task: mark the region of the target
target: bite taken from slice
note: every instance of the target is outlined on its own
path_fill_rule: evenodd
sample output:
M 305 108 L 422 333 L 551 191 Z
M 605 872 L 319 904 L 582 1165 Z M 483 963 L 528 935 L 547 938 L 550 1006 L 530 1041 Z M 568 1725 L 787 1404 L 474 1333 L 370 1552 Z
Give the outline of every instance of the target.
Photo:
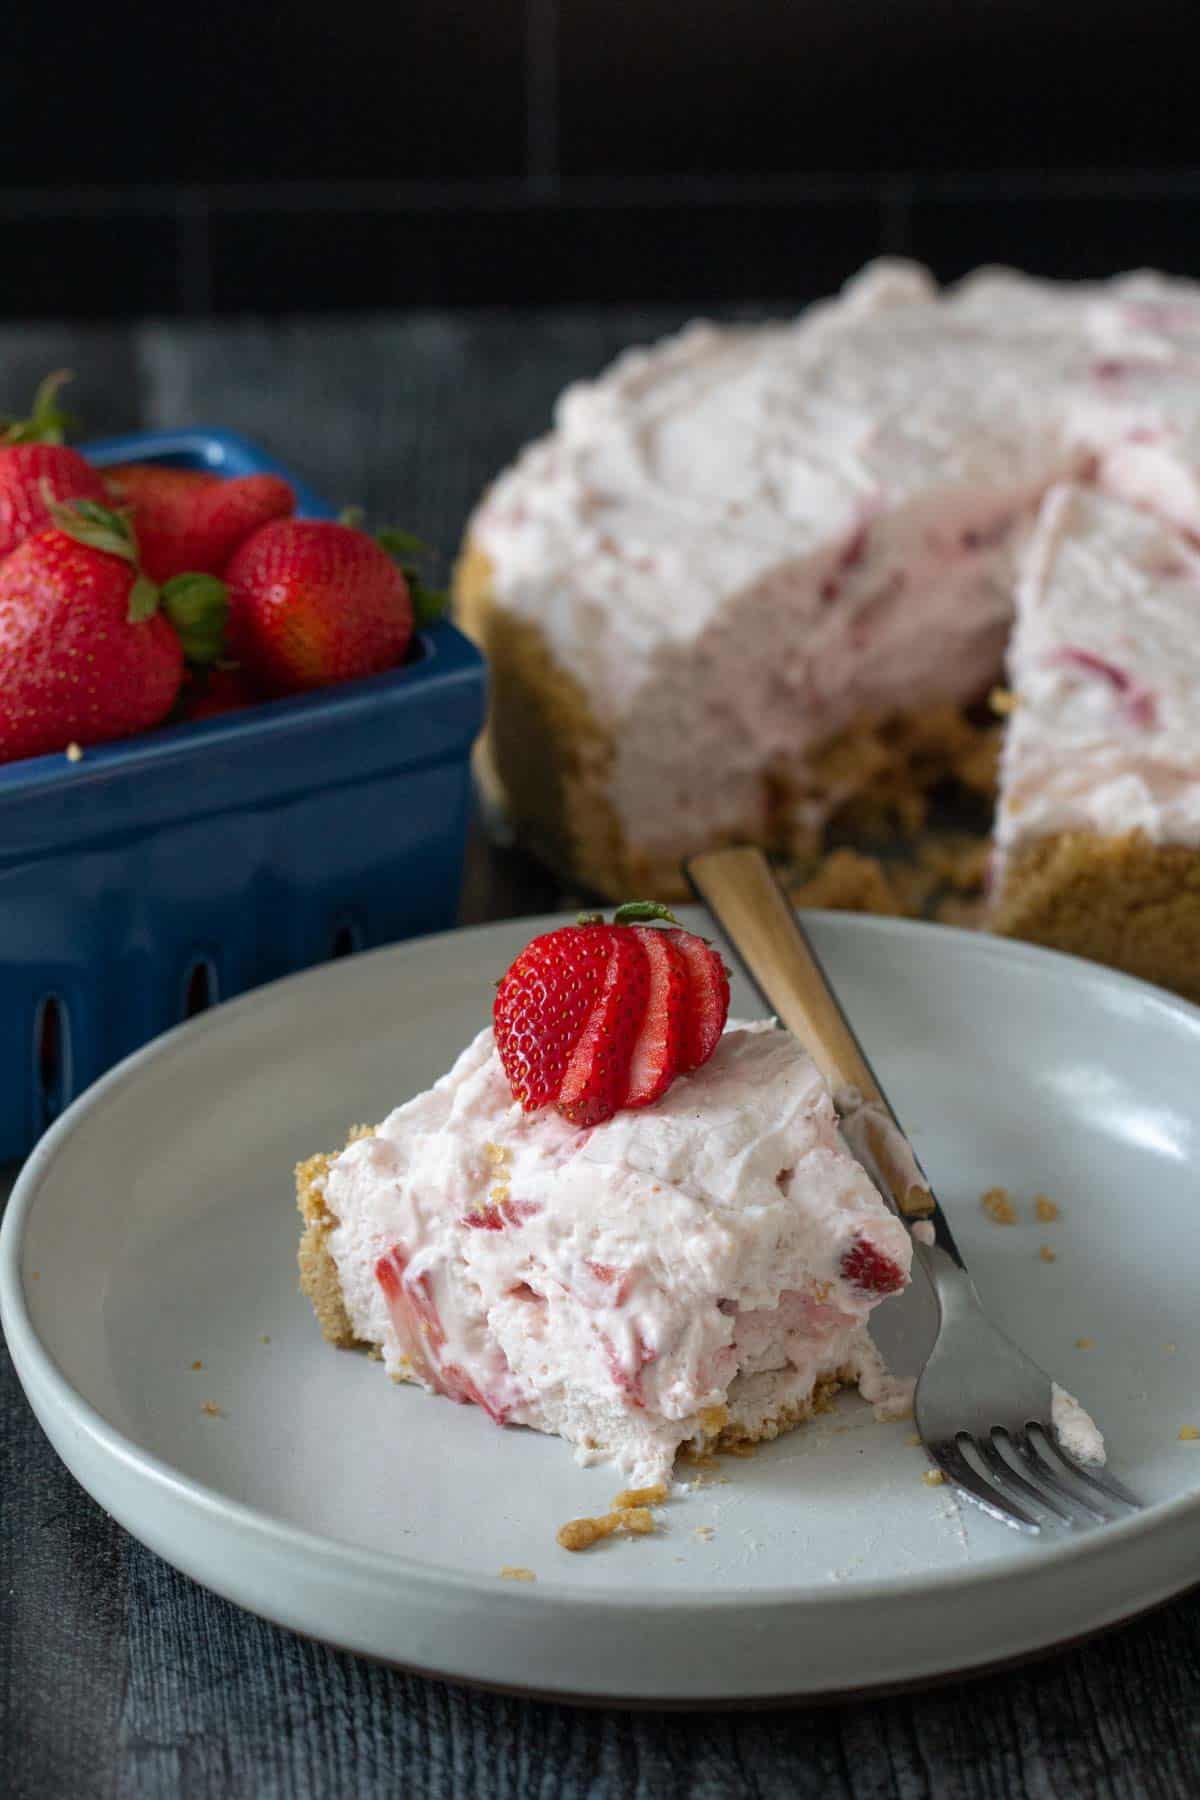
M 375 1348 L 392 1376 L 484 1410 L 496 1423 L 524 1425 L 567 1438 L 582 1461 L 610 1459 L 638 1485 L 668 1479 L 678 1450 L 768 1439 L 809 1417 L 839 1384 L 858 1382 L 869 1399 L 880 1397 L 885 1379 L 866 1324 L 876 1304 L 908 1283 L 910 1236 L 840 1141 L 832 1100 L 815 1066 L 790 1035 L 771 1024 L 725 1025 L 726 981 L 670 924 L 566 927 L 597 936 L 570 940 L 570 970 L 537 953 L 544 991 L 560 992 L 571 1020 L 539 1067 L 540 1088 L 516 1093 L 500 1041 L 513 1022 L 497 996 L 497 1028 L 483 1030 L 441 1080 L 334 1155 L 313 1157 L 298 1169 L 301 1281 L 331 1342 Z M 604 948 L 600 933 L 642 932 L 655 941 L 640 969 L 619 934 Z M 582 1124 L 570 1115 L 580 1094 L 614 1103 L 603 1117 Z M 615 1078 L 579 1074 L 602 1064 L 604 1023 L 613 1023 Z M 633 967 L 634 986 L 618 1006 L 612 985 Z M 516 960 L 522 986 L 533 994 L 528 962 Z

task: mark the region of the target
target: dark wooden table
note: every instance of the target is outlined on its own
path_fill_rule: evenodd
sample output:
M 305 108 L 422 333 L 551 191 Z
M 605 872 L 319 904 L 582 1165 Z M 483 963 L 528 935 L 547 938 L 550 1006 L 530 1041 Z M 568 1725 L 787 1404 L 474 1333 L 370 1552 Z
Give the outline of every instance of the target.
M 101 1796 L 404 1797 L 699 1796 L 1002 1796 L 1006 1798 L 1200 1796 L 1200 1598 L 1185 1598 L 1096 1642 L 1028 1668 L 914 1695 L 768 1713 L 628 1714 L 501 1698 L 398 1673 L 289 1635 L 198 1588 L 128 1537 L 73 1483 L 34 1423 L 6 1356 L 0 1356 L 0 1794 L 14 1800 L 85 1800 Z M 375 517 L 415 527 L 449 557 L 478 489 L 524 440 L 545 427 L 555 395 L 569 379 L 599 368 L 621 345 L 671 327 L 679 314 L 611 309 L 602 313 L 446 316 L 96 329 L 41 327 L 0 329 L 0 409 L 20 407 L 43 371 L 65 364 L 79 373 L 72 398 L 95 433 L 205 421 L 236 427 L 275 450 L 333 501 L 365 503 Z M 476 834 L 464 896 L 464 922 L 548 909 L 563 899 L 554 882 L 517 853 L 493 850 Z

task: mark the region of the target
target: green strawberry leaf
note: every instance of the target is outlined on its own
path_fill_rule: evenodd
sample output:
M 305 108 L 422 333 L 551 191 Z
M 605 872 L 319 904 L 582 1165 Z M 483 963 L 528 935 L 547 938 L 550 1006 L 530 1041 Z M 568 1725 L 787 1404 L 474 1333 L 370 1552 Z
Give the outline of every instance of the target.
M 416 570 L 411 567 L 401 565 L 409 589 L 416 625 L 420 628 L 429 628 L 437 624 L 446 612 L 448 604 L 447 591 L 427 587 Z
M 434 556 L 431 547 L 413 533 L 395 527 L 385 527 L 376 532 L 376 540 L 398 564 L 409 588 L 415 623 L 419 629 L 432 627 L 444 616 L 449 604 L 446 591 L 428 586 L 418 564 Z
M 412 533 L 396 527 L 385 527 L 376 532 L 376 539 L 381 545 L 395 560 L 421 558 L 432 554 L 431 548 L 421 539 Z
M 73 377 L 69 370 L 59 370 L 45 377 L 36 391 L 31 416 L 26 420 L 10 415 L 0 415 L 0 443 L 11 445 L 35 443 L 62 444 L 68 431 L 75 428 L 77 420 L 57 405 L 58 390 Z
M 211 665 L 220 662 L 224 656 L 226 627 L 228 615 L 228 588 L 217 577 L 201 573 L 183 573 L 169 579 L 163 586 L 162 594 L 165 613 L 180 637 L 186 661 L 196 665 Z
M 42 490 L 49 514 L 58 529 L 81 544 L 115 555 L 136 565 L 138 561 L 138 548 L 136 536 L 129 514 L 85 499 L 62 502 L 55 500 L 48 482 L 43 481 Z
M 158 609 L 160 598 L 160 591 L 156 584 L 143 574 L 138 573 L 130 590 L 126 616 L 129 623 L 134 624 L 144 622 L 153 616 Z

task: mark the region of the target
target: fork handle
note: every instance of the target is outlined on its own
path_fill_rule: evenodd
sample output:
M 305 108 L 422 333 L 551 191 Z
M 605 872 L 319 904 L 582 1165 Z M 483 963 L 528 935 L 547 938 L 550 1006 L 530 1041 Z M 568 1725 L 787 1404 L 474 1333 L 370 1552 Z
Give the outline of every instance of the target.
M 851 1085 L 869 1102 L 887 1107 L 880 1086 L 814 954 L 802 926 L 760 850 L 746 846 L 704 852 L 689 859 L 686 869 L 692 885 L 724 930 L 758 987 L 783 1023 L 811 1054 L 832 1092 Z
M 888 1102 L 794 911 L 760 849 L 747 846 L 696 854 L 684 867 L 693 887 L 723 929 L 765 999 L 783 1023 L 812 1056 L 842 1111 L 847 1097 L 844 1090 L 855 1089 L 864 1106 L 857 1116 L 866 1148 L 895 1205 L 904 1215 L 931 1213 L 935 1201 Z

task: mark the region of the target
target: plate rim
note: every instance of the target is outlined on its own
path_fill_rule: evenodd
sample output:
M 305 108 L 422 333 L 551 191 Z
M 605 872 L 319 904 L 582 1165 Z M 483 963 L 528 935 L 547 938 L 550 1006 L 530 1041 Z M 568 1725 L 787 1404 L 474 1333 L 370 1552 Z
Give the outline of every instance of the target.
M 367 1547 L 287 1522 L 186 1474 L 124 1433 L 79 1393 L 38 1333 L 30 1314 L 20 1270 L 25 1229 L 62 1145 L 93 1115 L 103 1110 L 113 1092 L 137 1079 L 143 1066 L 230 1024 L 250 1011 L 275 1004 L 279 990 L 306 983 L 315 988 L 346 979 L 346 971 L 382 958 L 403 962 L 453 940 L 551 928 L 573 916 L 558 912 L 517 917 L 410 939 L 280 978 L 173 1028 L 125 1058 L 71 1104 L 40 1141 L 22 1167 L 0 1223 L 0 1320 L 24 1391 L 33 1379 L 64 1421 L 85 1432 L 94 1448 L 158 1490 L 218 1521 L 299 1557 L 333 1557 L 348 1571 L 430 1591 L 480 1593 L 486 1584 L 479 1575 Z M 552 1576 L 532 1584 L 512 1584 L 512 1600 L 532 1611 L 556 1602 L 613 1612 L 651 1611 L 688 1618 L 751 1606 L 757 1611 L 848 1609 L 875 1601 L 897 1602 L 934 1593 L 948 1596 L 1013 1580 L 1039 1568 L 1039 1561 L 1015 1564 L 1009 1559 L 830 1587 L 815 1583 L 758 1592 L 738 1589 L 667 1590 L 625 1582 L 601 1589 Z M 923 921 L 807 909 L 804 917 L 838 933 L 907 939 L 935 931 L 969 959 L 978 955 L 1055 970 L 1061 978 L 1128 992 L 1200 1032 L 1200 1007 L 1130 975 L 1040 946 Z M 1048 1538 L 1045 1548 L 1054 1561 L 1086 1567 L 1112 1551 L 1170 1531 L 1190 1514 L 1200 1515 L 1200 1491 L 1155 1503 L 1142 1513 L 1074 1538 Z

